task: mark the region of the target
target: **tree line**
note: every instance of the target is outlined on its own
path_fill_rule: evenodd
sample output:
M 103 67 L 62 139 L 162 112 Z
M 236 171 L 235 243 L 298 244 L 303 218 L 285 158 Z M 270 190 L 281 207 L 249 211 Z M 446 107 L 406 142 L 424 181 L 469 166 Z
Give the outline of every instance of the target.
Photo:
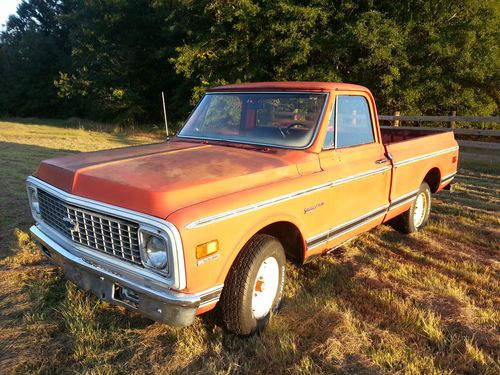
M 466 115 L 498 116 L 500 85 L 499 74 L 500 6 L 497 0 L 361 0 L 274 0 L 23 0 L 14 15 L 10 16 L 0 37 L 0 115 L 7 116 L 59 118 L 77 117 L 125 123 L 158 122 L 161 118 L 161 90 L 166 93 L 169 117 L 175 120 L 183 119 L 206 89 L 219 84 L 251 81 L 300 80 L 336 81 L 356 83 L 369 87 L 376 97 L 380 114 L 398 110 L 406 114 L 446 114 L 453 110 Z

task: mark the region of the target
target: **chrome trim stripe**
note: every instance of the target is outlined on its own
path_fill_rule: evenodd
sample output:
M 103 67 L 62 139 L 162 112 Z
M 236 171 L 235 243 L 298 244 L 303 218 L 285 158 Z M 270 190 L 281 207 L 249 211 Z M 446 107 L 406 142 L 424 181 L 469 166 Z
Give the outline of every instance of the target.
M 417 194 L 418 190 L 415 190 L 392 201 L 390 205 L 388 204 L 380 207 L 354 219 L 312 237 L 306 240 L 307 248 L 309 250 L 327 242 L 329 240 L 340 236 L 364 225 L 386 214 L 388 211 L 414 200 Z
M 328 238 L 336 238 L 342 235 L 358 228 L 376 219 L 386 215 L 387 211 L 385 209 L 384 211 L 377 215 L 372 217 L 370 217 L 362 221 L 358 224 L 354 226 L 340 232 Z
M 336 227 L 328 229 L 328 230 L 312 237 L 305 241 L 308 243 L 312 243 L 315 242 L 319 239 L 330 233 L 335 231 L 340 228 L 344 227 L 371 216 L 375 215 L 379 213 L 379 211 L 384 210 L 384 211 L 390 206 L 387 204 L 369 212 L 361 216 L 355 218 Z
M 325 243 L 329 240 L 339 237 L 360 227 L 370 222 L 386 215 L 388 209 L 384 209 L 379 213 L 377 213 L 364 219 L 356 221 L 352 224 L 347 226 L 347 228 L 345 224 L 335 228 L 328 233 L 326 237 L 319 242 L 310 244 L 306 242 L 307 246 L 307 250 L 310 250 L 320 245 Z
M 224 284 L 221 284 L 216 286 L 205 290 L 194 294 L 198 295 L 198 296 L 202 299 L 214 293 L 215 292 L 221 292 L 224 286 Z
M 328 241 L 328 231 L 327 233 L 313 240 L 307 240 L 306 243 L 307 250 L 309 250 L 322 244 Z
M 416 194 L 412 196 L 396 203 L 391 205 L 389 209 L 390 210 L 392 210 L 406 204 L 411 202 L 416 198 L 417 194 Z
M 220 297 L 224 284 L 222 284 L 198 293 L 195 294 L 200 297 L 201 302 L 199 307 L 203 307 L 218 301 Z
M 214 303 L 218 302 L 220 298 L 220 292 L 217 296 L 208 300 L 201 302 L 198 308 L 201 308 L 211 304 Z
M 447 175 L 442 178 L 440 183 L 441 185 L 451 180 L 456 176 L 457 172 L 453 172 L 455 173 L 452 173 L 448 175 Z
M 415 162 L 426 159 L 443 154 L 458 150 L 460 148 L 457 146 L 446 149 L 438 151 L 431 153 L 415 157 L 401 161 L 399 161 L 394 163 L 394 167 L 397 167 L 403 165 L 409 164 Z
M 166 286 L 178 289 L 184 289 L 186 286 L 186 279 L 183 249 L 180 234 L 176 227 L 171 223 L 165 220 L 138 212 L 81 197 L 68 193 L 30 175 L 27 179 L 27 183 L 40 188 L 68 203 L 118 217 L 124 219 L 135 221 L 141 225 L 151 226 L 161 230 L 172 239 L 172 247 L 171 262 L 169 266 L 172 271 L 173 278 L 168 278 L 160 275 L 148 269 L 129 263 L 123 261 L 117 258 L 91 250 L 72 241 L 65 242 L 71 247 L 93 259 L 107 263 L 118 269 L 122 269 L 135 274 L 140 275 L 143 279 L 153 280 Z M 58 237 L 60 242 L 67 240 L 62 235 L 58 235 L 56 231 L 52 231 L 54 236 Z M 35 221 L 44 225 L 44 231 L 49 230 L 48 226 L 40 222 L 39 218 L 34 217 Z
M 390 206 L 391 206 L 390 209 L 394 208 L 394 206 L 403 204 L 410 200 L 411 200 L 416 197 L 417 193 L 418 193 L 418 189 L 417 189 L 396 199 L 392 200 Z
M 308 194 L 326 189 L 359 179 L 382 173 L 392 168 L 389 166 L 366 172 L 360 173 L 356 175 L 341 179 L 330 181 L 326 183 L 309 188 L 297 191 L 284 195 L 264 201 L 259 202 L 232 210 L 200 219 L 187 224 L 185 228 L 190 229 L 196 228 L 216 222 L 241 215 L 253 211 L 290 200 Z

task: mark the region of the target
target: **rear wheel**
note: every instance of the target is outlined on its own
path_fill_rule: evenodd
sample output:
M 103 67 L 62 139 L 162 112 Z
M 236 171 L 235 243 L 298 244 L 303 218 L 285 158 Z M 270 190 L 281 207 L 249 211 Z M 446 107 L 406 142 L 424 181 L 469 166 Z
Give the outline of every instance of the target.
M 220 302 L 220 310 L 224 324 L 229 331 L 241 335 L 250 335 L 262 331 L 266 326 L 272 314 L 277 311 L 282 298 L 285 276 L 286 259 L 283 247 L 277 239 L 271 236 L 262 234 L 254 236 L 245 247 L 236 260 L 226 280 Z
M 431 191 L 429 185 L 425 182 L 423 182 L 420 187 L 416 197 L 411 206 L 410 209 L 391 220 L 391 224 L 395 229 L 404 233 L 411 233 L 416 232 L 423 228 L 428 223 L 431 207 Z

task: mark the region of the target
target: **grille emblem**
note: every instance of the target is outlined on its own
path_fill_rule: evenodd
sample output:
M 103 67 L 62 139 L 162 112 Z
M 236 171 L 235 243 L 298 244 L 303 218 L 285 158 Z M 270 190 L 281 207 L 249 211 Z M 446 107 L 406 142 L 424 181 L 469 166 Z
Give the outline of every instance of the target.
M 66 228 L 72 233 L 78 233 L 79 231 L 79 225 L 75 221 L 68 217 L 63 217 L 62 220 Z

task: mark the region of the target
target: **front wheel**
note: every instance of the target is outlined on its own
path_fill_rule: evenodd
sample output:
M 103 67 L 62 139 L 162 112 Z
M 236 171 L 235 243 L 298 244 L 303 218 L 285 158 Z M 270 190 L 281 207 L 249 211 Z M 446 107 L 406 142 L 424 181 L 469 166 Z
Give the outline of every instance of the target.
M 425 182 L 423 182 L 420 187 L 416 197 L 409 210 L 401 214 L 392 220 L 391 223 L 394 228 L 404 233 L 411 233 L 416 232 L 423 228 L 428 223 L 431 207 L 431 191 L 429 185 Z
M 223 322 L 227 329 L 234 333 L 245 336 L 260 332 L 265 328 L 273 312 L 277 311 L 281 301 L 285 280 L 286 259 L 284 250 L 280 242 L 274 237 L 264 234 L 260 234 L 255 236 L 248 242 L 236 260 L 226 280 L 219 304 Z

